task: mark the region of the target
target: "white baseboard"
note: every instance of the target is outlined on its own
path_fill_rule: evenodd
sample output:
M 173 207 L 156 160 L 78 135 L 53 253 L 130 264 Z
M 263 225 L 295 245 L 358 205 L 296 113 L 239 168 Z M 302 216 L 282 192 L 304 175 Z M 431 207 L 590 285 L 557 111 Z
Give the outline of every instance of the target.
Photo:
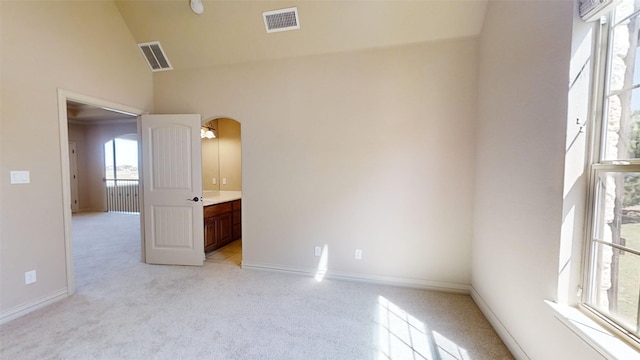
M 334 271 L 328 270 L 323 278 L 327 279 L 353 281 L 384 285 L 404 287 L 453 293 L 466 294 L 470 294 L 470 285 L 457 283 L 433 281 L 416 279 L 375 275 Z M 242 268 L 283 272 L 297 274 L 312 277 L 316 276 L 317 269 L 271 264 L 242 261 Z
M 67 290 L 68 289 L 64 288 L 57 291 L 50 295 L 45 296 L 34 300 L 30 302 L 20 305 L 14 307 L 5 311 L 0 312 L 0 324 L 3 324 L 49 305 L 55 302 L 62 300 L 68 296 Z
M 472 298 L 476 304 L 500 337 L 512 354 L 517 360 L 526 360 L 530 359 L 528 356 L 495 314 L 474 288 L 470 285 L 470 293 Z

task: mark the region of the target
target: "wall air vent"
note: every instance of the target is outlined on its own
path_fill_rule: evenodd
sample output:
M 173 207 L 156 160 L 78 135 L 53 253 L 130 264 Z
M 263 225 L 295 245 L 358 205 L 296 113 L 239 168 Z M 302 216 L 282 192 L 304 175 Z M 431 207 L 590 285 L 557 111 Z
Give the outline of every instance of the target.
M 158 40 L 153 42 L 139 43 L 138 45 L 152 71 L 154 72 L 171 70 L 173 69 L 160 44 Z
M 263 16 L 266 29 L 267 33 L 279 32 L 284 31 L 300 29 L 300 25 L 298 16 L 297 7 L 292 7 L 292 8 L 263 12 Z
M 586 22 L 597 20 L 604 16 L 611 10 L 613 6 L 618 4 L 620 0 L 579 0 L 579 14 L 582 20 Z

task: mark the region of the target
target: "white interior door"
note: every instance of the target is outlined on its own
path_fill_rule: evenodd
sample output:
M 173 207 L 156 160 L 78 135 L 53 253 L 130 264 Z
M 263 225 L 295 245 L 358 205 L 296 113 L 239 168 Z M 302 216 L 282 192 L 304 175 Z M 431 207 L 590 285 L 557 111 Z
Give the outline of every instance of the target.
M 143 176 L 144 231 L 145 257 L 147 263 L 202 266 L 204 258 L 203 212 L 201 198 L 202 193 L 201 160 L 200 115 L 141 115 L 141 140 Z

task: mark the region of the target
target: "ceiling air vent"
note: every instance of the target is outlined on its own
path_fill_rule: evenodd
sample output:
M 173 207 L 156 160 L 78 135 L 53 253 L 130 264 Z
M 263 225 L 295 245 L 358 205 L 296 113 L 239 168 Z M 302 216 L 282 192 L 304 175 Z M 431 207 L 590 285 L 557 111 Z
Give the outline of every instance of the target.
M 292 7 L 292 8 L 263 12 L 263 16 L 266 29 L 267 33 L 279 32 L 284 31 L 300 29 L 297 7 Z
M 158 40 L 153 42 L 141 43 L 137 44 L 147 61 L 152 71 L 156 72 L 161 71 L 172 70 L 172 67 L 161 46 Z

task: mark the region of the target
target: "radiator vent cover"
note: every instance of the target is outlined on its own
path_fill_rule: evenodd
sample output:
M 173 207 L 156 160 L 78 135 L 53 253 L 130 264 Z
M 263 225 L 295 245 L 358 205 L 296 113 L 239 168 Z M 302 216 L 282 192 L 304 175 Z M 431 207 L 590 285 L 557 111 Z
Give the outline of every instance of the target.
M 149 66 L 153 72 L 162 71 L 172 70 L 173 69 L 168 59 L 161 46 L 159 41 L 152 41 L 154 42 L 139 43 L 138 45 L 147 62 Z
M 289 8 L 271 11 L 263 12 L 263 16 L 266 29 L 267 33 L 279 32 L 284 31 L 295 30 L 300 29 L 300 25 L 298 15 L 297 7 Z

